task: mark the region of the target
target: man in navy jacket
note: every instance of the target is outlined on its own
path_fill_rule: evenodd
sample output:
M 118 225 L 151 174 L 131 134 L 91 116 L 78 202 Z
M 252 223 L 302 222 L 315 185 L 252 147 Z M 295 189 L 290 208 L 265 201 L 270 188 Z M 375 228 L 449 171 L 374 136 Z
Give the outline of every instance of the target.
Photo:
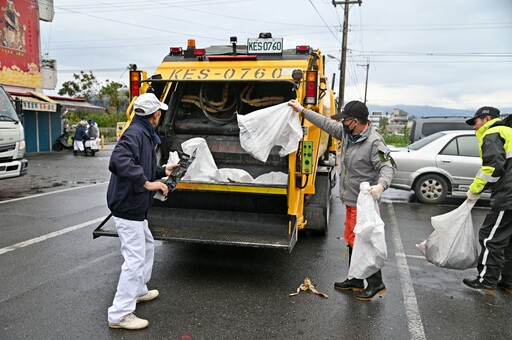
M 146 216 L 155 194 L 159 189 L 166 197 L 168 193 L 168 187 L 158 179 L 170 174 L 177 165 L 169 165 L 165 168 L 158 165 L 155 149 L 156 144 L 160 144 L 160 139 L 155 130 L 161 115 L 161 110 L 167 110 L 169 106 L 160 102 L 154 94 L 146 93 L 138 97 L 134 104 L 135 115 L 129 127 L 123 134 L 113 151 L 110 159 L 109 168 L 111 175 L 107 193 L 107 200 L 108 206 L 112 213 L 121 245 L 121 250 L 124 260 L 115 296 L 112 305 L 108 310 L 108 324 L 110 328 L 139 329 L 148 327 L 149 321 L 136 317 L 134 313 L 137 302 L 152 300 L 159 295 L 158 290 L 148 290 L 146 284 L 151 277 L 154 255 L 154 239 L 148 227 Z

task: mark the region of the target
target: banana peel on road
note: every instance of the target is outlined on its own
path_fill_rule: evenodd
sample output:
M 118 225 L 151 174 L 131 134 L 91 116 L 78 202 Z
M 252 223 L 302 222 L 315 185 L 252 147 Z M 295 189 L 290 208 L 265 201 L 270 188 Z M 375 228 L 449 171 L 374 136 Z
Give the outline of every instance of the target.
M 323 293 L 319 292 L 318 291 L 312 283 L 309 277 L 305 277 L 304 282 L 298 287 L 296 292 L 294 293 L 290 293 L 289 296 L 294 296 L 298 295 L 301 291 L 311 291 L 316 294 L 322 297 L 327 298 L 328 298 L 328 295 Z

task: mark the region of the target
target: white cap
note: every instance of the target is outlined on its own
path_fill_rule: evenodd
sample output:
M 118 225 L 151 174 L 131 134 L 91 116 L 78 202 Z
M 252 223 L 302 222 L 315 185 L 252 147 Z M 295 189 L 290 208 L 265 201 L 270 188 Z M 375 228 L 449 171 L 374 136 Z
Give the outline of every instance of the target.
M 167 110 L 169 106 L 159 101 L 157 97 L 152 93 L 144 93 L 135 100 L 134 107 L 135 114 L 139 116 L 147 116 L 152 114 L 160 109 Z

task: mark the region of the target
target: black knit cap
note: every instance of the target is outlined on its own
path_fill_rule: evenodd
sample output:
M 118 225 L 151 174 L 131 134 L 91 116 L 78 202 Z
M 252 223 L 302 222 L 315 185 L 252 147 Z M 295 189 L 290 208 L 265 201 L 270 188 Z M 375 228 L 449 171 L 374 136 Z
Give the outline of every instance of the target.
M 482 118 L 487 116 L 491 116 L 493 118 L 498 118 L 500 114 L 500 110 L 496 108 L 488 106 L 484 106 L 484 107 L 479 108 L 475 113 L 473 117 L 467 120 L 466 121 L 467 124 L 473 126 L 471 125 L 475 125 L 474 119 L 477 118 Z
M 369 115 L 369 113 L 368 109 L 365 104 L 359 101 L 349 101 L 345 106 L 341 112 L 330 117 L 333 119 L 338 120 L 349 117 L 354 118 L 362 118 L 367 119 Z

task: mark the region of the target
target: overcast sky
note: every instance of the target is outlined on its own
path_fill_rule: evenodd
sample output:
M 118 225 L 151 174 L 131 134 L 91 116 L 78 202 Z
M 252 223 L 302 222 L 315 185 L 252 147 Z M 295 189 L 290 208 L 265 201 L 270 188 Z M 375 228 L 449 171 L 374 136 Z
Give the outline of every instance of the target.
M 345 100 L 364 99 L 366 69 L 363 65 L 369 63 L 367 103 L 371 105 L 425 105 L 472 110 L 485 105 L 512 108 L 512 0 L 363 0 L 361 5 L 350 5 Z M 283 37 L 285 48 L 293 48 L 299 44 L 308 44 L 338 59 L 328 59 L 327 72 L 329 77 L 338 72 L 342 36 L 343 6 L 334 7 L 331 0 L 127 0 L 121 3 L 117 0 L 58 0 L 54 2 L 56 14 L 53 23 L 41 22 L 41 53 L 57 61 L 59 82 L 56 90 L 75 73 L 91 70 L 98 78 L 127 83 L 126 67 L 132 62 L 152 74 L 171 46 L 186 46 L 187 39 L 194 38 L 198 48 L 229 43 L 230 36 L 236 36 L 241 43 L 261 32 L 272 32 L 274 37 Z M 57 91 L 44 91 L 53 94 Z

